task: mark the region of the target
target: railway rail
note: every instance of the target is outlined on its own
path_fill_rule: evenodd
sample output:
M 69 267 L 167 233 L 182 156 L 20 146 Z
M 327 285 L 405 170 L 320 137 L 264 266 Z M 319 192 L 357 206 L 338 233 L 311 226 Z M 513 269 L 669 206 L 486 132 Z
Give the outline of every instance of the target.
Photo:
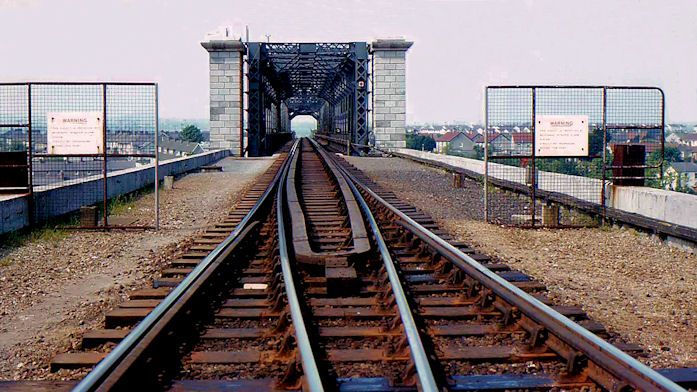
M 105 329 L 87 333 L 83 338 L 83 351 L 61 354 L 53 360 L 53 368 L 94 368 L 78 383 L 56 385 L 81 391 L 104 390 L 331 390 L 364 391 L 552 389 L 658 390 L 677 391 L 684 389 L 623 351 L 636 351 L 631 345 L 603 340 L 608 333 L 578 308 L 553 305 L 543 294 L 543 286 L 523 274 L 478 253 L 440 231 L 432 218 L 404 203 L 315 142 L 305 139 L 286 146 L 270 169 L 260 179 L 226 221 L 207 231 L 181 259 L 175 261 L 155 283 L 155 288 L 138 291 L 106 317 Z

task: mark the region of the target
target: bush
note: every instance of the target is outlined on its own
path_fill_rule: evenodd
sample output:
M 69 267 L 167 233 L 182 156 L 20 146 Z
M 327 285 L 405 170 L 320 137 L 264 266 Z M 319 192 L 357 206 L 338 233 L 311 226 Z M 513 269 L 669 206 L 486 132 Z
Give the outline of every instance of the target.
M 426 136 L 409 134 L 406 137 L 406 147 L 410 149 L 418 150 L 431 151 L 435 149 L 436 145 L 435 141 L 431 138 Z

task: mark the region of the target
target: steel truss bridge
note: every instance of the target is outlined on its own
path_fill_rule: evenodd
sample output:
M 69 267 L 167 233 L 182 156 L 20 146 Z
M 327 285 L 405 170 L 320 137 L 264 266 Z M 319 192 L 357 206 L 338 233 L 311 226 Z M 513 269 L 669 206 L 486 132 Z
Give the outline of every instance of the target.
M 247 45 L 248 118 L 247 131 L 249 156 L 255 156 L 267 154 L 275 149 L 274 134 L 290 133 L 290 121 L 298 115 L 310 115 L 318 121 L 317 132 L 343 139 L 360 146 L 368 145 L 368 81 L 369 51 L 367 42 L 331 43 L 275 43 L 251 42 Z

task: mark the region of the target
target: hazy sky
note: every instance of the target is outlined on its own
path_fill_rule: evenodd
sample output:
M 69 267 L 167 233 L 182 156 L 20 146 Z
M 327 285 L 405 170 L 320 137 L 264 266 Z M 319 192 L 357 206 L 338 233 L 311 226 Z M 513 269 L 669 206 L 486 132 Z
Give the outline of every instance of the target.
M 156 81 L 160 83 L 162 117 L 208 118 L 208 55 L 199 43 L 207 33 L 221 26 L 233 26 L 238 35 L 249 25 L 251 40 L 265 40 L 268 33 L 273 41 L 369 41 L 375 38 L 401 36 L 416 42 L 407 55 L 408 121 L 479 121 L 483 116 L 483 88 L 488 84 L 569 84 L 654 85 L 665 89 L 668 121 L 697 121 L 697 0 L 614 1 L 610 0 L 527 0 L 463 0 L 387 1 L 341 0 L 337 1 L 205 0 L 0 0 L 0 80 L 85 80 Z

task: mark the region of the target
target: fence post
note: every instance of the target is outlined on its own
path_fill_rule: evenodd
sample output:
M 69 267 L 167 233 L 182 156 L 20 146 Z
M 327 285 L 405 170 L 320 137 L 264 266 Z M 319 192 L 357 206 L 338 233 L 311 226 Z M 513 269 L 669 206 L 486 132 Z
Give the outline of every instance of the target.
M 36 219 L 35 204 L 33 188 L 33 151 L 32 128 L 32 95 L 31 90 L 32 84 L 27 82 L 27 107 L 28 115 L 27 113 L 28 129 L 28 157 L 29 187 L 28 191 L 29 195 L 27 200 L 28 206 L 28 225 L 31 226 L 36 223 Z
M 158 231 L 160 218 L 159 204 L 159 86 L 156 82 L 155 87 L 155 156 L 155 190 L 154 188 L 155 196 L 155 230 Z
M 532 140 L 531 144 L 532 148 L 531 159 L 531 192 L 530 190 L 531 198 L 531 224 L 534 228 L 536 217 L 536 199 L 537 177 L 536 158 L 535 160 L 536 152 L 535 138 L 536 132 L 536 88 L 532 88 Z
M 488 115 L 489 107 L 489 89 L 488 86 L 485 90 L 485 109 L 484 140 L 484 206 L 484 221 L 489 223 L 489 215 L 488 208 L 489 204 L 488 195 L 489 191 L 488 182 L 489 177 L 488 168 L 489 168 L 488 161 L 488 140 L 489 118 L 489 113 Z
M 107 146 L 107 83 L 102 83 L 103 97 L 103 111 L 102 115 L 103 145 L 103 225 L 106 230 L 108 227 L 108 194 L 107 181 L 108 177 Z

